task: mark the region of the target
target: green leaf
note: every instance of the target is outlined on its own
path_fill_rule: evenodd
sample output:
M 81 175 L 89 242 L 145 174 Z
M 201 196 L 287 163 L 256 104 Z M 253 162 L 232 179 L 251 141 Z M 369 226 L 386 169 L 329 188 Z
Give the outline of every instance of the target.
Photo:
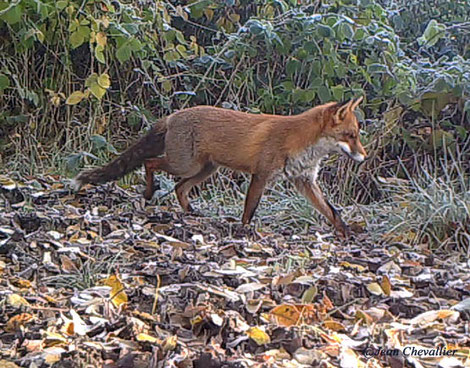
M 302 100 L 304 93 L 304 91 L 302 89 L 298 88 L 292 92 L 292 101 L 295 103 L 297 103 Z
M 336 101 L 340 101 L 343 100 L 344 92 L 344 88 L 342 85 L 339 85 L 331 87 L 331 90 L 333 97 Z
M 55 5 L 56 5 L 56 8 L 60 11 L 64 9 L 68 4 L 68 1 L 57 1 Z
M 172 85 L 171 81 L 167 80 L 164 80 L 162 83 L 162 89 L 166 92 L 168 93 L 169 92 L 172 90 Z
M 470 113 L 470 100 L 469 100 L 465 101 L 465 102 L 463 111 L 467 114 L 467 118 L 469 117 Z
M 127 43 L 126 43 L 119 47 L 116 52 L 116 56 L 119 61 L 119 62 L 124 63 L 130 59 L 132 54 L 132 53 L 131 49 Z
M 82 154 L 72 154 L 68 156 L 67 156 L 65 160 L 66 160 L 66 165 L 67 169 L 71 171 L 75 171 L 79 166 L 82 158 Z
M 109 83 L 109 75 L 106 79 L 107 74 L 103 73 L 100 77 L 95 73 L 94 73 L 88 77 L 85 83 L 85 84 L 93 95 L 100 100 L 104 95 L 106 92 L 106 88 L 102 87 L 99 83 L 99 79 L 101 78 L 105 86 L 108 81 Z
M 8 76 L 4 75 L 5 74 L 0 74 L 0 92 L 7 88 L 10 84 L 10 80 L 9 80 Z
M 180 44 L 176 46 L 176 49 L 183 58 L 187 58 L 188 55 L 187 54 L 185 46 Z
M 108 144 L 106 140 L 103 136 L 99 135 L 93 135 L 90 139 L 93 145 L 94 149 L 100 149 L 104 147 Z
M 341 33 L 345 36 L 344 37 L 350 40 L 351 39 L 354 37 L 354 31 L 350 24 L 345 22 L 343 22 L 340 26 L 339 28 Z
M 0 19 L 11 25 L 19 22 L 21 19 L 23 13 L 22 8 L 20 5 L 16 5 L 11 8 L 5 13 L 0 16 Z M 7 2 L 8 3 L 0 3 L 0 11 L 4 11 L 6 9 L 11 5 Z
M 176 51 L 172 50 L 167 52 L 166 52 L 163 57 L 164 60 L 168 62 L 175 61 L 180 59 L 180 54 Z
M 131 50 L 131 51 L 136 52 L 141 50 L 143 46 L 141 42 L 137 39 L 135 38 L 131 38 L 128 42 L 129 46 Z
M 249 26 L 250 32 L 255 35 L 257 35 L 264 31 L 266 27 L 260 22 L 257 20 L 249 20 L 246 25 Z
M 418 38 L 418 43 L 421 45 L 434 46 L 445 34 L 446 26 L 437 22 L 434 18 L 428 24 L 422 36 Z
M 75 105 L 82 101 L 82 100 L 85 96 L 85 94 L 83 92 L 79 91 L 75 91 L 67 98 L 66 103 L 68 105 Z
M 106 64 L 105 58 L 104 55 L 104 47 L 100 45 L 98 45 L 95 47 L 94 54 L 95 52 L 95 57 L 100 63 L 105 64 Z
M 334 36 L 334 32 L 332 28 L 326 25 L 320 24 L 319 23 L 317 30 L 318 35 L 319 35 L 322 37 L 330 37 Z
M 331 94 L 329 90 L 326 86 L 320 86 L 318 89 L 317 93 L 322 103 L 325 103 L 331 101 Z
M 302 97 L 302 102 L 309 103 L 313 101 L 316 95 L 314 90 L 305 90 Z
M 294 59 L 292 59 L 288 61 L 286 67 L 287 74 L 290 76 L 300 69 L 301 64 L 298 60 Z
M 78 31 L 75 31 L 70 35 L 69 40 L 72 46 L 72 48 L 76 48 L 83 44 L 85 40 L 83 34 Z

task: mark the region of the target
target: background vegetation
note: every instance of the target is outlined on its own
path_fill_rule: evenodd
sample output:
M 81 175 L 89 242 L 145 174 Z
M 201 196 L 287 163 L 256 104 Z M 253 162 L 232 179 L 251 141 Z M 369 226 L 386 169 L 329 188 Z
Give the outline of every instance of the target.
M 187 106 L 206 104 L 256 112 L 295 114 L 321 103 L 364 95 L 366 99 L 361 112 L 364 128 L 363 140 L 371 158 L 365 165 L 357 166 L 342 158 L 334 158 L 322 174 L 331 195 L 343 204 L 369 204 L 362 210 L 369 228 L 387 227 L 379 232 L 398 242 L 430 242 L 460 246 L 469 244 L 470 97 L 470 4 L 465 0 L 325 0 L 321 1 L 275 0 L 116 1 L 104 0 L 13 0 L 0 2 L 0 159 L 5 170 L 26 174 L 45 172 L 73 173 L 85 165 L 101 165 L 160 117 Z M 228 182 L 238 206 L 243 184 L 231 175 L 216 180 Z

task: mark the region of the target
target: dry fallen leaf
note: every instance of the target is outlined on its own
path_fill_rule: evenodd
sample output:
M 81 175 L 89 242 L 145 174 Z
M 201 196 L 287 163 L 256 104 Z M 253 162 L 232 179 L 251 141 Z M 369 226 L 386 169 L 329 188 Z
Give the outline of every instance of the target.
M 111 287 L 110 296 L 111 302 L 117 307 L 121 306 L 123 304 L 128 302 L 128 298 L 126 293 L 124 292 L 125 288 L 121 281 L 120 280 L 117 275 L 112 275 L 103 281 L 103 284 Z
M 16 315 L 9 319 L 5 326 L 5 330 L 8 332 L 14 332 L 18 330 L 20 326 L 23 326 L 28 323 L 32 321 L 34 317 L 31 314 L 27 313 L 24 313 Z
M 29 307 L 30 305 L 23 297 L 17 294 L 10 294 L 8 297 L 8 302 L 11 306 L 16 307 L 26 306 Z
M 246 331 L 246 334 L 259 345 L 264 345 L 270 343 L 271 340 L 268 334 L 260 328 L 258 327 L 251 327 L 250 329 Z
M 390 296 L 391 294 L 392 286 L 389 277 L 386 275 L 384 275 L 382 281 L 380 285 L 383 291 L 386 296 Z
M 384 294 L 384 293 L 381 287 L 378 283 L 374 282 L 374 283 L 367 284 L 367 289 L 371 294 L 379 296 Z

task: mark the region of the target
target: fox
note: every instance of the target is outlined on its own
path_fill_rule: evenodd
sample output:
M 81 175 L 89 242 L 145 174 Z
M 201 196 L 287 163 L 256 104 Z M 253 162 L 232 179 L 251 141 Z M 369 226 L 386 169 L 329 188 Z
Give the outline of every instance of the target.
M 251 222 L 267 184 L 276 177 L 282 176 L 292 183 L 298 192 L 308 199 L 315 209 L 329 220 L 341 237 L 346 238 L 350 236 L 350 230 L 337 211 L 324 196 L 317 182 L 322 160 L 332 153 L 342 154 L 359 163 L 366 159 L 367 154 L 360 140 L 360 125 L 354 112 L 363 99 L 363 95 L 346 103 L 331 102 L 317 106 L 297 115 L 254 114 L 210 106 L 195 106 L 178 111 L 158 121 L 148 133 L 106 166 L 82 172 L 72 181 L 73 189 L 78 190 L 85 184 L 101 184 L 121 177 L 143 164 L 145 169 L 146 188 L 143 197 L 149 201 L 154 195 L 154 172 L 162 171 L 181 178 L 175 187 L 177 199 L 185 212 L 192 212 L 188 196 L 192 188 L 206 180 L 221 167 L 252 174 L 246 197 L 241 221 L 244 226 Z

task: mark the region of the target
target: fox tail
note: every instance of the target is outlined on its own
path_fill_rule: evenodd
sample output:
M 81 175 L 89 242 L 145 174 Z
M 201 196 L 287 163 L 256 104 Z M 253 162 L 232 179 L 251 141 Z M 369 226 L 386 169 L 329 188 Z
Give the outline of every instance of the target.
M 105 166 L 97 168 L 92 170 L 84 171 L 77 175 L 72 181 L 72 186 L 75 191 L 79 190 L 82 186 L 89 183 L 96 184 L 102 184 L 119 178 L 130 172 L 143 163 L 146 159 L 159 156 L 164 154 L 166 129 L 162 125 L 157 123 L 152 128 L 149 132 L 130 147 L 119 156 Z

